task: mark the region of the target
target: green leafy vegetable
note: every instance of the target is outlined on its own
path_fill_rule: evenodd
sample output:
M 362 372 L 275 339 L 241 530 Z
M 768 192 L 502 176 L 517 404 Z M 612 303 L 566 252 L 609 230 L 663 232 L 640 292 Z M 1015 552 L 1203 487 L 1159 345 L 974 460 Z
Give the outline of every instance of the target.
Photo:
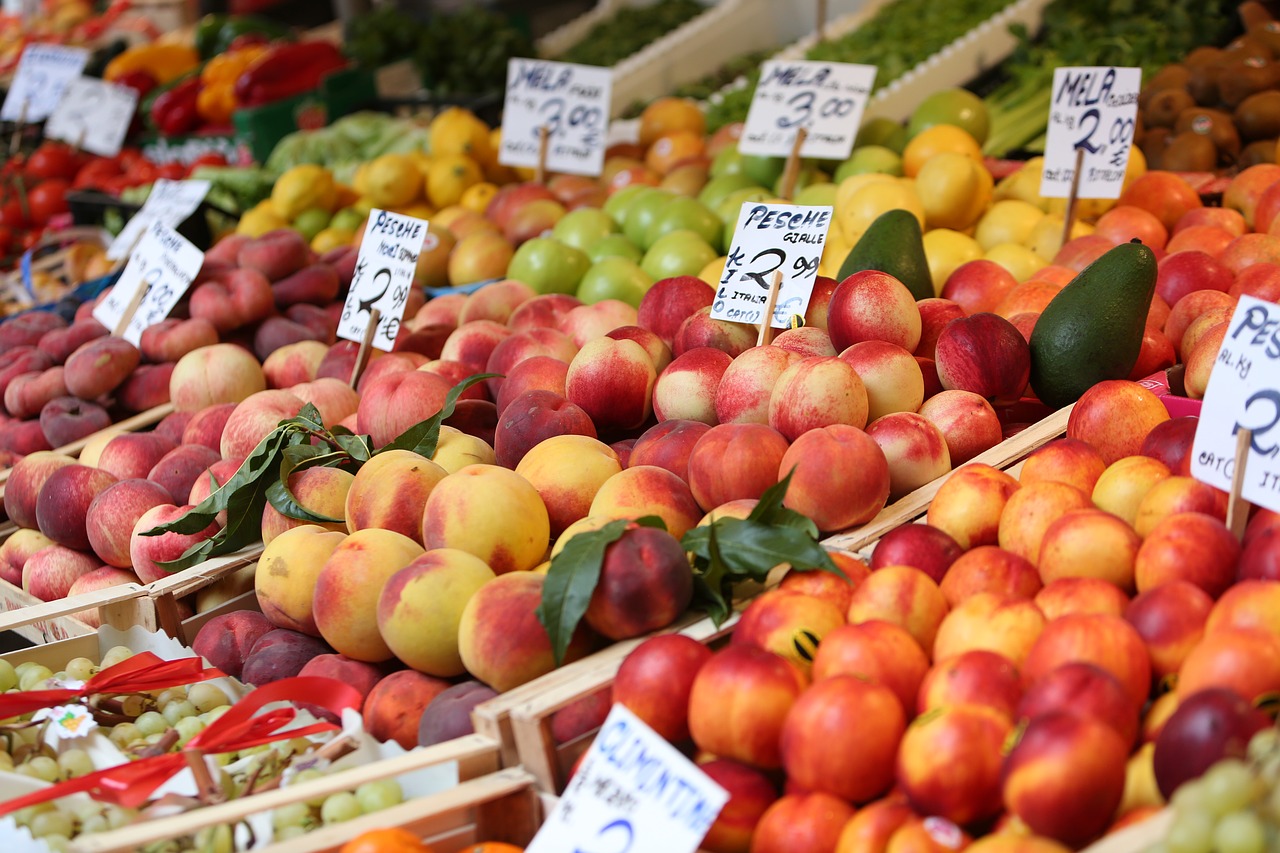
M 707 7 L 696 0 L 660 0 L 647 6 L 623 6 L 607 19 L 593 27 L 581 40 L 555 59 L 567 62 L 606 67 L 611 67 L 706 11 Z

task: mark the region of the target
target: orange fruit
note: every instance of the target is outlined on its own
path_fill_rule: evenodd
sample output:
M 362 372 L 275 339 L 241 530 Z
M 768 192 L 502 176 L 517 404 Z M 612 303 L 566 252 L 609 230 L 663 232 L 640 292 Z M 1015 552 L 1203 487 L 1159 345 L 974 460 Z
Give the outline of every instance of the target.
M 365 832 L 340 847 L 340 853 L 434 853 L 433 848 L 423 843 L 417 835 L 401 828 L 383 828 Z
M 664 176 L 680 163 L 702 156 L 706 150 L 702 135 L 686 130 L 682 130 L 663 135 L 650 146 L 645 157 L 645 165 Z
M 677 131 L 687 131 L 695 134 L 700 138 L 705 135 L 705 118 L 701 110 L 695 102 L 689 99 L 672 97 L 665 97 L 652 102 L 643 112 L 640 119 L 639 142 L 641 146 L 648 147 L 661 137 Z
M 460 853 L 523 853 L 524 848 L 509 844 L 500 842 L 484 842 L 464 848 Z
M 939 124 L 923 130 L 908 143 L 903 153 L 903 170 L 906 177 L 914 177 L 919 173 L 925 162 L 937 154 L 947 152 L 963 154 L 980 164 L 984 163 L 981 147 L 973 137 L 964 130 L 953 125 Z

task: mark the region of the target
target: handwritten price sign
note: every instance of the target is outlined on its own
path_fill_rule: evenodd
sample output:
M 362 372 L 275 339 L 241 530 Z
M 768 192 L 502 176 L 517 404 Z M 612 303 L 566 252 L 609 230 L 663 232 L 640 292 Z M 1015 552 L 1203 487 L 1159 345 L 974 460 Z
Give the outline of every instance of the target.
M 728 793 L 621 704 L 614 706 L 570 785 L 535 838 L 526 849 L 526 853 L 694 853 L 729 798 Z
M 1040 192 L 1043 197 L 1069 197 L 1078 151 L 1084 152 L 1077 196 L 1081 198 L 1119 198 L 1134 138 L 1138 96 L 1141 84 L 1141 68 L 1108 67 L 1060 67 L 1055 70 L 1045 153 L 1044 169 Z
M 545 166 L 550 171 L 583 175 L 598 175 L 602 171 L 610 105 L 612 75 L 609 69 L 543 60 L 512 58 L 509 63 L 499 162 L 504 165 L 533 168 L 538 165 L 541 128 L 547 128 L 548 140 Z
M 361 244 L 354 275 L 339 324 L 338 335 L 348 340 L 362 341 L 374 309 L 379 310 L 380 318 L 371 343 L 375 348 L 390 352 L 399 332 L 404 310 L 414 279 L 418 259 L 428 235 L 428 222 L 412 217 L 374 209 L 370 213 Z
M 11 121 L 40 122 L 49 117 L 61 99 L 64 91 L 70 82 L 81 75 L 89 57 L 89 51 L 83 48 L 46 44 L 31 44 L 24 49 L 18 64 L 12 84 L 0 112 L 0 120 Z
M 174 181 L 165 179 L 157 179 L 154 184 L 143 206 L 129 221 L 108 248 L 107 259 L 116 260 L 124 258 L 153 222 L 159 222 L 170 228 L 176 228 L 195 212 L 208 193 L 211 185 L 207 180 Z
M 94 308 L 93 316 L 111 331 L 116 329 L 141 288 L 146 290 L 122 336 L 132 344 L 139 345 L 143 331 L 167 318 L 188 289 L 203 264 L 204 253 L 171 228 L 154 220 L 131 256 L 119 279 L 107 297 Z
M 807 128 L 807 135 L 800 152 L 800 156 L 842 160 L 849 157 L 877 71 L 875 66 L 813 61 L 768 61 L 763 63 L 761 77 L 739 143 L 739 149 L 743 154 L 789 157 L 799 128 Z
M 1232 489 L 1238 432 L 1245 429 L 1253 431 L 1241 494 L 1246 501 L 1280 512 L 1280 306 L 1244 295 L 1237 305 L 1210 376 L 1193 445 L 1191 472 L 1194 477 L 1225 491 Z
M 87 77 L 79 77 L 69 83 L 61 99 L 46 123 L 45 138 L 61 139 L 92 153 L 111 158 L 119 153 L 137 107 L 138 98 L 136 90 Z
M 792 315 L 804 315 L 807 310 L 832 215 L 832 207 L 749 203 L 742 206 L 732 243 L 712 308 L 712 318 L 751 324 L 761 324 L 775 273 L 783 275 L 771 322 L 773 328 L 786 328 Z

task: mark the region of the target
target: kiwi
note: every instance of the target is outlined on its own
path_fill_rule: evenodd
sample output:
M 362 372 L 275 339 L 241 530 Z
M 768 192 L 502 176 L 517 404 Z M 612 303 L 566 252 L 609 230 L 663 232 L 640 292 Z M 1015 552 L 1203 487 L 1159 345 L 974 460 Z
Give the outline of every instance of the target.
M 1224 54 L 1234 59 L 1241 59 L 1254 58 L 1269 61 L 1272 56 L 1269 46 L 1265 41 L 1245 35 L 1234 40 L 1224 48 Z
M 1211 46 L 1204 46 L 1193 49 L 1186 57 L 1182 63 L 1190 69 L 1212 66 L 1218 64 L 1223 57 L 1224 53 L 1222 49 Z
M 1176 135 L 1189 131 L 1208 137 L 1218 152 L 1220 162 L 1225 166 L 1234 163 L 1239 154 L 1241 146 L 1239 134 L 1229 114 L 1221 111 L 1199 107 L 1193 107 L 1180 113 L 1174 128 Z
M 1169 128 L 1161 127 L 1149 128 L 1140 138 L 1139 147 L 1143 154 L 1149 169 L 1158 169 L 1162 168 L 1163 153 L 1173 135 Z
M 1263 91 L 1272 87 L 1276 81 L 1276 66 L 1268 60 L 1252 57 L 1248 57 L 1238 62 L 1230 62 L 1223 65 L 1218 76 L 1219 98 L 1227 108 L 1233 108 L 1254 93 Z
M 1254 165 L 1265 164 L 1272 164 L 1277 162 L 1277 139 L 1266 139 L 1264 140 L 1256 140 L 1250 143 L 1243 149 L 1237 162 L 1237 168 L 1243 170 Z
M 1233 120 L 1242 139 L 1250 142 L 1261 139 L 1280 137 L 1280 90 L 1273 89 L 1252 94 L 1238 104 L 1233 114 Z
M 1197 104 L 1207 107 L 1213 107 L 1219 103 L 1219 77 L 1221 65 L 1215 62 L 1210 64 L 1198 65 L 1189 65 L 1190 73 L 1186 88 Z
M 1139 110 L 1144 111 L 1152 98 L 1161 91 L 1168 89 L 1185 89 L 1191 74 L 1190 69 L 1182 65 L 1176 64 L 1170 64 L 1161 69 L 1155 76 L 1144 85 L 1139 95 Z
M 1280 56 L 1280 22 L 1270 20 L 1250 27 L 1247 32 L 1248 37 L 1254 41 L 1266 45 L 1271 52 L 1272 58 Z
M 1144 120 L 1149 127 L 1160 127 L 1173 128 L 1179 115 L 1185 110 L 1196 108 L 1196 102 L 1185 89 L 1173 88 L 1168 88 L 1156 93 L 1142 112 Z
M 1210 137 L 1191 131 L 1183 131 L 1174 136 L 1162 153 L 1160 168 L 1168 171 L 1197 172 L 1213 171 L 1217 164 L 1218 152 Z

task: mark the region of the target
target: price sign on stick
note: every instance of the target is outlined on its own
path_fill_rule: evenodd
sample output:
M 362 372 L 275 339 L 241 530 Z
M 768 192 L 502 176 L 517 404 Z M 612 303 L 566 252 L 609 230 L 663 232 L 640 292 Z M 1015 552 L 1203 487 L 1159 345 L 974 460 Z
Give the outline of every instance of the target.
M 69 83 L 61 99 L 46 123 L 44 131 L 46 138 L 60 139 L 92 153 L 111 158 L 119 153 L 137 107 L 138 96 L 136 90 L 87 77 L 78 77 Z
M 751 324 L 763 324 L 775 275 L 781 273 L 781 282 L 770 324 L 773 328 L 786 328 L 792 315 L 804 315 L 807 309 L 832 216 L 832 208 L 828 206 L 805 206 L 781 204 L 747 203 L 742 206 L 734 235 L 712 309 L 712 318 Z
M 690 853 L 694 853 L 729 798 L 727 792 L 622 705 L 615 705 L 583 760 L 573 780 L 527 849 L 527 853 Z
M 1080 163 L 1079 198 L 1115 199 L 1119 197 L 1134 138 L 1138 96 L 1141 84 L 1141 69 L 1118 67 L 1060 67 L 1055 70 L 1040 194 L 1045 197 L 1069 198 L 1078 158 Z
M 32 44 L 24 49 L 18 64 L 12 84 L 0 112 L 0 120 L 22 122 L 39 122 L 49 117 L 59 102 L 67 85 L 73 80 L 80 77 L 89 57 L 89 51 L 83 48 L 46 44 Z
M 157 179 L 143 207 L 133 216 L 108 248 L 107 257 L 111 260 L 118 260 L 129 255 L 131 249 L 146 231 L 152 222 L 157 221 L 171 228 L 176 228 L 195 212 L 207 194 L 211 185 L 207 180 L 174 181 L 165 179 Z
M 1242 296 L 1232 317 L 1211 374 L 1193 444 L 1191 472 L 1197 479 L 1230 492 L 1237 467 L 1237 436 L 1245 429 L 1253 434 L 1244 458 L 1245 468 L 1240 495 L 1249 502 L 1280 512 L 1280 306 L 1248 296 Z
M 145 329 L 165 319 L 186 292 L 203 264 L 204 253 L 171 228 L 157 221 L 153 221 L 134 251 L 116 284 L 107 297 L 94 308 L 93 317 L 113 332 L 127 319 L 122 336 L 137 347 Z M 130 318 L 128 311 L 136 305 Z
M 582 175 L 598 175 L 602 172 L 610 106 L 612 73 L 609 69 L 543 60 L 514 58 L 509 61 L 499 157 L 502 165 L 537 168 L 540 164 L 542 134 L 546 133 L 545 168 L 550 171 Z
M 877 71 L 875 66 L 813 61 L 774 61 L 763 62 L 761 75 L 738 146 L 743 154 L 785 157 L 789 155 L 799 128 L 807 129 L 807 136 L 799 152 L 800 156 L 842 160 L 849 157 Z
M 373 311 L 377 311 L 380 317 L 370 344 L 381 350 L 390 352 L 399 332 L 405 305 L 412 287 L 418 259 L 428 235 L 428 222 L 408 216 L 375 209 L 370 212 L 361 244 L 354 274 L 338 327 L 338 336 L 350 340 L 363 342 Z

